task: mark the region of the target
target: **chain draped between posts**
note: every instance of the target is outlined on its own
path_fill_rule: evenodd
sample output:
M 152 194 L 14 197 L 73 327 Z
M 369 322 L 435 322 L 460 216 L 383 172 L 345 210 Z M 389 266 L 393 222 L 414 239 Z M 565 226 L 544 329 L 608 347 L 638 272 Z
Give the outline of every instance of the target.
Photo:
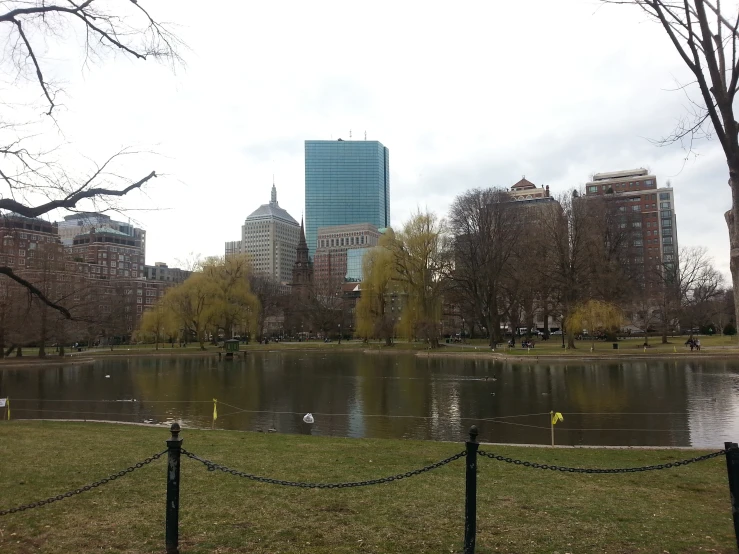
M 658 470 L 674 468 L 715 458 L 726 454 L 726 450 L 723 449 L 712 453 L 688 459 L 672 462 L 647 466 L 628 468 L 585 468 L 569 467 L 525 461 L 499 455 L 481 450 L 477 452 L 480 456 L 507 463 L 531 468 L 571 473 L 592 474 L 608 474 L 631 473 Z
M 182 448 L 183 439 L 179 436 L 180 428 L 178 422 L 171 425 L 171 438 L 167 441 L 167 449 L 110 476 L 66 493 L 21 506 L 0 511 L 1 516 L 39 507 L 80 494 L 115 480 L 151 463 L 168 453 L 165 531 L 165 549 L 167 554 L 179 554 L 180 464 L 181 455 L 203 464 L 210 471 L 218 471 L 261 483 L 310 489 L 339 489 L 360 487 L 395 482 L 437 469 L 465 457 L 465 524 L 463 553 L 474 554 L 476 545 L 477 489 L 478 459 L 482 457 L 518 466 L 574 474 L 623 474 L 675 468 L 713 459 L 722 455 L 726 455 L 732 511 L 736 539 L 739 547 L 739 444 L 727 442 L 724 449 L 707 454 L 677 461 L 639 467 L 621 468 L 596 468 L 570 467 L 527 461 L 504 456 L 480 449 L 477 441 L 478 429 L 472 425 L 464 450 L 439 461 L 420 468 L 390 476 L 360 481 L 333 483 L 315 483 L 283 480 L 251 474 L 203 458 Z
M 412 477 L 439 468 L 465 456 L 466 451 L 462 451 L 447 458 L 421 468 L 392 476 L 361 481 L 336 483 L 313 483 L 289 481 L 254 475 L 224 466 L 202 458 L 184 449 L 180 449 L 182 454 L 205 465 L 209 471 L 219 471 L 240 477 L 263 483 L 294 487 L 316 489 L 328 489 L 360 487 L 393 482 Z
M 113 481 L 147 465 L 163 456 L 167 452 L 166 450 L 153 455 L 127 468 L 102 479 L 68 492 L 27 504 L 4 510 L 0 510 L 0 516 L 10 514 L 44 506 L 88 491 Z

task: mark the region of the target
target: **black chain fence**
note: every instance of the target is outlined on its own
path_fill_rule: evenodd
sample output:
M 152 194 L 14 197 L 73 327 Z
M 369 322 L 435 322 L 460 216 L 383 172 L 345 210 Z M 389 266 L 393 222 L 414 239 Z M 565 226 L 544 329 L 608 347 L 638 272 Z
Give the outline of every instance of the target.
M 499 455 L 481 450 L 478 451 L 478 455 L 506 463 L 539 469 L 571 473 L 602 474 L 633 473 L 674 468 L 711 459 L 726 454 L 726 450 L 723 449 L 712 453 L 688 459 L 672 462 L 647 466 L 628 468 L 581 468 L 560 466 L 519 460 Z
M 4 510 L 0 510 L 0 516 L 10 514 L 44 506 L 88 491 L 113 481 L 147 465 L 163 456 L 168 450 L 164 450 L 145 459 L 127 468 L 100 480 L 68 492 L 17 507 Z
M 298 482 L 275 479 L 251 474 L 227 467 L 199 457 L 183 448 L 180 452 L 187 457 L 202 463 L 208 468 L 208 471 L 219 471 L 240 477 L 263 483 L 295 487 L 317 489 L 329 489 L 359 487 L 392 482 L 412 477 L 439 468 L 465 456 L 467 451 L 465 450 L 437 462 L 421 468 L 392 476 L 362 481 L 339 483 L 314 483 Z

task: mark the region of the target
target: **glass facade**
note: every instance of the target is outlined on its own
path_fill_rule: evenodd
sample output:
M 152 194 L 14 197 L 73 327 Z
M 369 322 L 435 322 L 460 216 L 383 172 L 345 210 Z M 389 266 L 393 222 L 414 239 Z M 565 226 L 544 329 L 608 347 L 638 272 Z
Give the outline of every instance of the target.
M 363 256 L 371 249 L 367 248 L 359 248 L 357 249 L 353 249 L 347 250 L 347 269 L 345 277 L 345 281 L 350 282 L 362 282 L 362 270 Z
M 390 222 L 389 180 L 389 151 L 379 141 L 330 141 L 308 140 L 305 144 L 305 197 L 306 237 L 311 257 L 315 256 L 318 227 L 364 223 L 369 223 L 379 228 L 388 227 Z

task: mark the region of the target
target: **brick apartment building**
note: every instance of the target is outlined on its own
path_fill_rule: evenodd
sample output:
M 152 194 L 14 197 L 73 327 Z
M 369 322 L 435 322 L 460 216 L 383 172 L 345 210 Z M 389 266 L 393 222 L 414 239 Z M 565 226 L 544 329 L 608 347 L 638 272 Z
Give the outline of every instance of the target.
M 656 177 L 644 169 L 636 169 L 602 173 L 597 173 L 586 185 L 586 197 L 607 195 L 616 203 L 620 218 L 620 227 L 629 232 L 630 251 L 633 261 L 643 274 L 645 282 L 650 282 L 650 275 L 655 275 L 664 270 L 673 270 L 678 263 L 678 249 L 677 226 L 674 199 L 674 190 L 670 187 L 658 187 Z
M 143 270 L 144 258 L 141 241 L 134 237 L 107 227 L 97 228 L 75 236 L 71 247 L 65 248 L 61 241 L 56 224 L 11 214 L 0 215 L 0 265 L 8 267 L 17 275 L 34 285 L 50 300 L 68 309 L 75 319 L 71 322 L 62 320 L 57 313 L 53 312 L 54 325 L 47 324 L 46 320 L 35 321 L 39 313 L 47 313 L 41 306 L 31 309 L 25 289 L 8 279 L 0 279 L 0 328 L 4 325 L 24 328 L 23 342 L 81 340 L 97 341 L 128 336 L 136 327 L 143 312 L 156 303 L 170 283 L 145 279 Z M 5 317 L 14 314 L 18 317 Z

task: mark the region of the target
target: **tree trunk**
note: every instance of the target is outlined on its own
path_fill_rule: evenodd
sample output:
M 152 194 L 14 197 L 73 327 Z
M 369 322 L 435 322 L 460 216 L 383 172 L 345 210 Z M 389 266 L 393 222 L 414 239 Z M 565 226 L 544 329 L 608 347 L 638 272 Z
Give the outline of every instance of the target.
M 662 328 L 661 341 L 662 344 L 666 344 L 668 343 L 667 334 L 667 324 L 666 317 L 663 322 Z
M 41 320 L 40 339 L 40 343 L 38 357 L 45 357 L 46 354 L 45 349 L 45 343 L 47 339 L 47 311 L 45 307 L 41 309 Z
M 0 359 L 5 357 L 5 327 L 4 323 L 5 317 L 4 311 L 0 317 Z
M 734 320 L 735 326 L 739 325 L 739 231 L 736 224 L 739 223 L 739 206 L 736 204 L 739 199 L 739 182 L 734 179 L 730 179 L 730 184 L 732 189 L 733 205 L 733 209 L 726 212 L 725 217 L 729 233 L 730 247 L 730 270 L 732 281 L 735 306 Z

